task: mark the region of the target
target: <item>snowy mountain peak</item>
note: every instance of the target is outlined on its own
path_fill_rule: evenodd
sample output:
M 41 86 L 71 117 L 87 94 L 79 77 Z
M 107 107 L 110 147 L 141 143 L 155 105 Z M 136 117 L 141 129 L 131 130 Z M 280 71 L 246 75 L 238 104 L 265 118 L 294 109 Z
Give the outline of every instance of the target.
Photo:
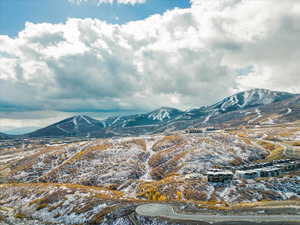
M 97 130 L 105 128 L 104 127 L 103 123 L 88 116 L 84 115 L 77 115 L 63 120 L 44 128 L 40 129 L 29 134 L 27 135 L 36 137 L 43 136 L 68 136 L 81 135 L 85 135 L 94 130 Z
M 251 90 L 240 92 L 236 94 L 226 98 L 212 106 L 209 108 L 218 109 L 223 112 L 231 111 L 236 110 L 262 105 L 266 105 L 271 103 L 289 98 L 294 96 L 293 94 L 284 92 L 273 91 L 266 89 L 251 89 Z
M 80 114 L 75 116 L 74 116 L 68 119 L 71 120 L 72 120 L 73 126 L 74 124 L 74 129 L 78 129 L 79 126 L 83 124 L 93 125 L 95 120 L 91 118 L 90 117 L 85 115 Z
M 158 109 L 150 113 L 149 113 L 148 117 L 149 119 L 162 121 L 170 119 L 176 114 L 180 114 L 182 112 L 179 110 L 174 108 L 166 107 L 162 107 Z
M 93 119 L 85 115 L 79 115 L 76 117 L 80 120 L 82 120 L 89 124 L 93 124 L 94 123 L 90 120 L 94 120 Z
M 110 117 L 101 121 L 97 120 L 85 115 L 77 115 L 28 134 L 27 135 L 32 137 L 51 136 L 73 136 L 77 135 L 86 136 L 96 136 L 101 137 L 130 135 L 154 133 L 173 130 L 185 129 L 188 127 L 202 125 L 220 124 L 234 121 L 234 124 L 242 123 L 249 119 L 248 115 L 251 117 L 250 122 L 257 122 L 258 118 L 267 113 L 272 113 L 276 111 L 278 115 L 284 115 L 284 117 L 289 117 L 288 120 L 297 119 L 297 107 L 300 101 L 300 95 L 283 92 L 273 91 L 265 89 L 252 89 L 227 97 L 213 105 L 209 106 L 205 106 L 185 111 L 181 111 L 177 109 L 168 107 L 162 107 L 149 113 L 119 116 L 115 117 Z

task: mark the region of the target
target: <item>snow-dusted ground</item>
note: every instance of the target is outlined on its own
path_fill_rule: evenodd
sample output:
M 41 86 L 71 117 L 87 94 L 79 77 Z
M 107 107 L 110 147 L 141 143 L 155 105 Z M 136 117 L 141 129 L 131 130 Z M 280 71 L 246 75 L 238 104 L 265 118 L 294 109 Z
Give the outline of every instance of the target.
M 97 218 L 96 215 L 104 210 L 117 205 L 117 201 L 113 200 L 115 197 L 121 198 L 111 191 L 96 189 L 89 190 L 84 187 L 68 185 L 50 185 L 37 184 L 33 185 L 22 185 L 12 186 L 0 185 L 0 214 L 5 216 L 6 220 L 11 222 L 13 224 L 22 224 L 21 221 L 25 224 L 46 224 L 43 222 L 58 224 L 87 224 L 93 221 L 95 225 L 99 223 L 101 218 Z M 18 215 L 24 219 L 17 219 Z M 25 222 L 25 219 L 29 219 L 28 223 Z
M 262 115 L 260 109 L 256 108 L 258 109 L 255 109 L 255 113 L 258 115 L 256 117 L 248 121 L 249 124 L 255 122 L 260 118 L 262 117 Z
M 152 148 L 155 143 L 155 139 L 149 138 L 145 138 L 146 146 L 146 152 L 150 155 L 147 158 L 146 162 L 145 160 L 145 174 L 139 179 L 147 181 L 153 181 L 152 177 L 151 176 L 151 166 L 149 165 L 149 161 L 153 156 L 154 154 L 155 156 L 155 153 Z
M 273 128 L 267 129 L 259 128 L 244 131 L 240 133 L 222 131 L 199 134 L 176 134 L 172 136 L 157 135 L 137 137 L 130 137 L 115 139 L 101 139 L 83 143 L 41 148 L 25 151 L 15 150 L 8 153 L 4 150 L 0 152 L 0 160 L 5 167 L 0 167 L 0 175 L 4 168 L 9 170 L 7 177 L 11 182 L 37 182 L 78 184 L 90 186 L 96 186 L 121 191 L 125 198 L 146 198 L 144 194 L 148 191 L 156 191 L 170 199 L 176 199 L 176 192 L 183 192 L 183 199 L 202 200 L 209 200 L 216 199 L 230 202 L 243 201 L 256 201 L 264 199 L 273 199 L 284 200 L 292 198 L 299 198 L 299 181 L 298 176 L 294 176 L 277 179 L 267 179 L 263 181 L 234 181 L 231 185 L 223 187 L 216 187 L 205 180 L 205 174 L 209 169 L 248 163 L 260 159 L 269 153 L 256 142 L 275 136 L 278 140 L 283 132 L 282 128 Z M 282 138 L 293 138 L 300 133 L 293 129 L 290 137 L 285 134 Z

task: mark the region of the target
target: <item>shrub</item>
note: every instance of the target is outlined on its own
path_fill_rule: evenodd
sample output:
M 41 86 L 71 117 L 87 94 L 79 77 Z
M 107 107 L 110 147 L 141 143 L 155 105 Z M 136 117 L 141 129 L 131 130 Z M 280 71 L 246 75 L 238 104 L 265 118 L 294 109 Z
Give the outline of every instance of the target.
M 292 143 L 292 146 L 300 146 L 300 141 L 296 141 Z
M 20 213 L 16 213 L 15 216 L 15 218 L 22 219 L 26 218 L 26 215 L 22 213 L 18 212 Z
M 42 204 L 41 204 L 37 206 L 36 210 L 40 210 L 48 206 L 48 204 L 46 203 Z

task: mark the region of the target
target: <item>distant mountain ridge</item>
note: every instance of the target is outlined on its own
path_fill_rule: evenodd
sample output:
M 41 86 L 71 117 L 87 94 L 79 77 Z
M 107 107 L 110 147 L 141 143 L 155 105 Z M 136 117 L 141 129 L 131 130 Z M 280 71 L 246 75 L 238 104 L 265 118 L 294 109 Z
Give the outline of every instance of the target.
M 0 140 L 6 139 L 10 138 L 10 135 L 4 133 L 0 133 Z
M 300 119 L 300 109 L 298 106 L 300 102 L 300 95 L 263 89 L 252 89 L 227 97 L 220 101 L 210 106 L 205 106 L 186 111 L 182 111 L 175 108 L 163 107 L 148 113 L 114 117 L 110 117 L 101 121 L 97 120 L 85 115 L 78 115 L 61 121 L 25 135 L 28 137 L 43 137 L 47 136 L 51 137 L 68 136 L 86 136 L 101 137 L 124 136 L 148 134 L 185 129 L 191 127 L 217 126 L 221 127 L 245 125 L 250 124 L 264 124 L 280 122 L 292 121 Z
M 198 118 L 205 115 L 210 116 L 214 114 L 225 113 L 237 110 L 242 110 L 257 106 L 269 104 L 279 101 L 287 99 L 296 95 L 289 93 L 285 92 L 271 91 L 267 89 L 251 89 L 251 90 L 240 92 L 234 95 L 227 97 L 213 105 L 199 108 L 190 110 L 183 115 L 183 118 L 191 119 L 194 118 Z
M 247 91 L 238 93 L 232 96 L 226 98 L 212 106 L 209 108 L 217 109 L 224 112 L 232 111 L 241 109 L 245 109 L 250 107 L 254 107 L 260 105 L 265 105 L 286 99 L 294 96 L 295 95 L 290 93 L 284 92 L 272 91 L 265 89 L 254 89 Z
M 27 134 L 27 136 L 32 137 L 54 136 L 73 136 L 82 135 L 82 133 L 85 133 L 85 135 L 89 135 L 87 134 L 95 130 L 102 129 L 105 127 L 103 123 L 103 122 L 94 119 L 88 116 L 84 115 L 76 115 L 78 116 L 71 117 L 56 123 L 44 128 L 42 128 L 31 133 Z
M 169 121 L 184 113 L 183 111 L 174 108 L 166 107 L 162 107 L 149 113 L 132 115 L 126 116 L 113 117 L 109 118 L 107 120 L 103 120 L 107 127 L 125 127 L 142 126 L 153 125 L 168 121 Z

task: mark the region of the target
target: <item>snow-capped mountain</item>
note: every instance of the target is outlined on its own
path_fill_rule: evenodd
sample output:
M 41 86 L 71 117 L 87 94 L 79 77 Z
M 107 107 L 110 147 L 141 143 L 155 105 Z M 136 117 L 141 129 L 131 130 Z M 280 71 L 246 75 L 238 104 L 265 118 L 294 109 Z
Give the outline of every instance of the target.
M 300 95 L 283 92 L 279 92 L 262 89 L 255 89 L 238 93 L 222 100 L 210 106 L 205 106 L 187 111 L 183 111 L 173 108 L 163 107 L 148 113 L 114 117 L 110 117 L 101 121 L 96 120 L 84 115 L 80 115 L 69 118 L 47 127 L 28 134 L 29 137 L 56 136 L 87 136 L 87 135 L 99 137 L 126 136 L 148 134 L 184 129 L 191 127 L 216 126 L 225 127 L 253 124 L 258 124 L 286 122 L 300 120 Z
M 163 107 L 159 109 L 149 113 L 148 116 L 148 118 L 153 120 L 156 121 L 156 120 L 160 121 L 164 121 L 172 119 L 179 115 L 183 113 L 183 112 L 179 110 L 174 108 Z
M 243 92 L 240 92 L 234 95 L 227 97 L 220 101 L 210 106 L 206 106 L 190 110 L 183 114 L 181 118 L 186 120 L 195 119 L 202 117 L 204 117 L 204 122 L 206 122 L 210 119 L 215 116 L 233 111 L 239 110 L 243 110 L 254 107 L 266 105 L 294 97 L 295 95 L 290 93 L 273 91 L 266 89 L 254 89 Z
M 145 126 L 154 125 L 169 121 L 176 118 L 178 116 L 184 113 L 183 112 L 183 111 L 178 110 L 178 109 L 166 107 L 162 107 L 149 113 L 132 115 L 126 116 L 115 117 L 111 117 L 104 121 L 105 125 L 106 123 L 108 127 L 121 127 L 123 128 L 128 127 L 141 126 Z
M 81 135 L 88 135 L 90 131 L 91 132 L 95 130 L 103 129 L 105 126 L 102 122 L 94 119 L 85 115 L 76 115 L 78 116 L 71 117 L 54 124 L 49 126 L 45 128 L 40 129 L 29 134 L 27 135 L 36 137 L 37 136 L 60 136 Z
M 261 105 L 265 105 L 293 97 L 295 95 L 290 93 L 273 91 L 265 89 L 252 89 L 252 90 L 241 92 L 226 98 L 219 102 L 209 107 L 209 109 L 213 110 L 217 110 L 221 112 L 227 112 L 236 110 L 240 110 Z

